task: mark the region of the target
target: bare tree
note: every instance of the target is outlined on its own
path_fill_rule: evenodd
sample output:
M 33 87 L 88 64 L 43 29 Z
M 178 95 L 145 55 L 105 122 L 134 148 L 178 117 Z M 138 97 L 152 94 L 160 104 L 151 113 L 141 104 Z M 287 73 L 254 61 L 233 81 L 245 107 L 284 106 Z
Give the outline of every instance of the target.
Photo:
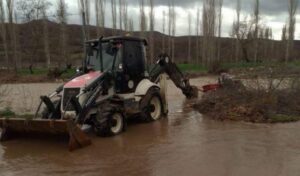
M 221 56 L 221 42 L 222 26 L 222 14 L 223 0 L 219 0 L 218 9 L 218 41 L 217 56 L 217 60 L 220 61 L 221 59 L 220 60 Z
M 203 46 L 202 57 L 204 60 L 204 65 L 208 66 L 211 72 L 212 71 L 213 71 L 215 64 L 217 64 L 216 59 L 216 54 L 215 50 L 216 46 L 215 38 L 216 30 L 216 0 L 205 0 L 203 4 L 203 16 L 202 20 L 203 28 Z
M 47 10 L 52 4 L 47 0 L 17 0 L 16 3 L 16 7 L 18 14 L 22 17 L 23 21 L 22 19 L 23 22 L 28 22 L 34 20 L 42 19 L 43 17 L 43 12 L 45 8 Z
M 56 12 L 57 20 L 60 25 L 60 43 L 61 59 L 63 59 L 65 64 L 69 64 L 69 62 L 67 50 L 67 33 L 66 29 L 67 19 L 67 5 L 65 2 L 65 0 L 58 0 L 57 4 L 57 8 Z
M 172 0 L 172 8 L 171 12 L 172 16 L 172 57 L 175 61 L 175 44 L 176 28 L 176 15 L 177 17 L 175 9 L 174 0 Z
M 116 0 L 111 0 L 111 5 L 112 19 L 112 25 L 113 35 L 117 34 L 116 33 L 117 25 L 117 11 L 116 4 Z
M 163 18 L 162 29 L 163 33 L 162 38 L 162 52 L 165 53 L 166 52 L 165 39 L 166 25 L 166 13 L 167 12 L 163 11 Z
M 13 32 L 14 34 L 12 40 L 14 48 L 13 47 L 14 58 L 15 58 L 14 62 L 15 72 L 17 73 L 18 66 L 22 60 L 21 57 L 19 50 L 20 52 L 20 46 L 19 33 L 18 28 L 19 30 L 17 23 L 18 25 L 19 19 L 18 15 L 15 11 L 14 13 L 14 22 L 15 24 L 13 26 Z
M 154 5 L 153 0 L 149 0 L 150 11 L 149 14 L 150 30 L 150 38 L 149 36 L 150 40 L 149 39 L 150 43 L 150 48 L 149 46 L 150 54 L 150 61 L 152 64 L 154 57 L 154 34 L 155 20 L 154 9 Z
M 127 29 L 131 32 L 135 31 L 134 30 L 134 23 L 132 18 L 129 18 L 128 21 L 128 26 L 129 24 L 128 28 L 130 29 Z
M 90 37 L 90 2 L 92 1 L 88 0 L 85 0 L 85 7 L 84 5 L 85 9 L 86 24 L 86 36 L 88 40 Z
M 100 6 L 100 2 L 102 1 L 98 0 L 95 0 L 95 13 L 96 19 L 97 33 L 97 37 L 99 38 L 101 34 L 101 19 Z
M 97 34 L 98 37 L 106 35 L 105 34 L 105 29 L 104 31 L 105 23 L 105 13 L 106 1 L 104 0 L 95 0 L 95 4 L 96 18 Z
M 172 39 L 171 37 L 172 27 L 172 8 L 170 0 L 168 0 L 168 54 L 171 54 L 172 46 L 171 47 L 172 43 L 172 41 L 171 43 Z
M 101 26 L 103 30 L 102 33 L 103 37 L 105 34 L 105 29 L 104 31 L 105 27 L 105 16 L 106 12 L 105 14 L 106 10 L 106 0 L 100 0 L 100 5 L 101 19 Z
M 46 58 L 46 64 L 48 69 L 50 69 L 51 63 L 51 59 L 49 43 L 49 38 L 48 25 L 47 8 L 44 6 L 43 10 L 42 8 L 43 20 L 43 28 L 44 44 L 44 50 Z
M 29 53 L 24 57 L 27 58 L 29 57 L 30 62 L 29 65 L 30 72 L 33 73 L 32 69 L 34 65 L 36 60 L 40 57 L 39 52 L 40 46 L 44 44 L 43 38 L 44 40 L 43 33 L 40 32 L 45 30 L 44 29 L 44 25 L 47 21 L 44 20 L 44 11 L 46 11 L 50 8 L 52 4 L 47 0 L 20 0 L 16 1 L 16 13 L 22 18 L 22 22 L 29 22 L 33 20 L 37 20 L 41 19 L 43 20 L 43 24 L 41 27 L 40 23 L 32 23 L 28 26 L 30 29 L 30 33 L 26 34 L 30 36 L 30 40 L 26 44 L 21 47 L 21 50 L 25 53 Z
M 248 45 L 249 45 L 253 42 L 254 38 L 253 35 L 255 27 L 255 23 L 252 19 L 248 20 L 246 16 L 244 20 L 239 22 L 235 22 L 233 25 L 233 35 L 237 38 L 238 42 L 238 44 L 242 50 L 243 58 L 246 62 L 251 62 L 248 55 Z
M 191 25 L 192 21 L 191 12 L 188 12 L 188 58 L 187 63 L 191 63 L 191 34 L 192 36 L 191 31 L 192 33 L 191 29 Z
M 6 0 L 7 9 L 8 17 L 9 34 L 10 38 L 10 47 L 13 51 L 13 52 L 12 56 L 8 56 L 12 58 L 13 62 L 14 70 L 16 74 L 18 69 L 17 66 L 17 59 L 18 61 L 17 55 L 17 51 L 16 30 L 16 25 L 14 23 L 14 14 L 15 16 L 14 7 L 14 0 Z
M 282 34 L 281 39 L 282 41 L 286 41 L 288 37 L 286 36 L 288 36 L 287 31 L 287 27 L 285 24 L 282 29 Z
M 240 21 L 241 9 L 241 0 L 237 0 L 236 13 L 237 18 L 234 31 L 233 32 L 238 35 L 239 34 L 238 30 L 239 32 L 240 23 L 241 19 Z M 238 61 L 239 61 L 239 54 L 240 56 L 239 51 L 240 49 L 239 42 L 238 38 L 240 37 L 236 36 L 235 51 L 235 60 Z
M 287 42 L 288 38 L 287 25 L 284 25 L 282 29 L 281 44 L 281 48 L 284 48 L 284 50 L 281 49 L 282 52 L 285 53 L 285 55 L 282 57 L 281 55 L 282 62 L 283 60 L 286 61 L 286 51 Z
M 143 37 L 145 37 L 145 32 L 147 29 L 147 21 L 145 13 L 145 4 L 144 0 L 140 0 L 140 5 L 139 3 L 140 7 L 140 35 Z
M 289 6 L 289 15 L 288 32 L 288 38 L 287 42 L 286 51 L 285 61 L 288 62 L 293 55 L 292 50 L 293 52 L 294 46 L 295 30 L 296 18 L 296 14 L 298 6 L 298 0 L 288 0 Z
M 0 0 L 0 25 L 2 41 L 3 41 L 4 52 L 6 64 L 7 69 L 9 69 L 10 64 L 9 63 L 8 49 L 7 40 L 7 36 L 6 36 L 7 34 L 5 22 L 5 17 L 4 4 L 2 0 Z
M 262 30 L 263 34 L 263 39 L 264 45 L 263 45 L 264 47 L 263 58 L 269 60 L 273 58 L 271 56 L 274 54 L 270 51 L 272 43 L 271 41 L 272 39 L 272 29 L 270 27 L 266 27 L 266 28 Z
M 78 5 L 79 11 L 81 15 L 82 25 L 82 45 L 84 53 L 82 54 L 86 55 L 86 51 L 85 42 L 87 39 L 86 22 L 86 15 L 85 8 L 86 10 L 85 5 L 85 1 L 83 0 L 78 0 Z
M 129 24 L 128 13 L 128 5 L 126 1 L 127 0 L 123 0 L 122 3 L 122 16 L 123 20 L 124 30 L 127 31 L 129 30 L 129 26 L 128 22 Z
M 119 0 L 119 26 L 120 32 L 122 35 L 123 23 L 123 16 L 122 18 L 123 12 L 123 2 L 121 2 L 125 0 Z
M 271 44 L 269 52 L 272 54 L 269 56 L 270 61 L 271 60 L 279 59 L 275 57 L 277 57 L 276 53 L 277 53 L 275 50 L 275 43 L 274 39 L 273 30 L 274 29 L 270 28 L 271 32 L 270 30 L 271 34 L 270 35 L 271 39 L 270 37 L 270 44 L 271 42 L 270 46 Z M 276 52 L 271 52 L 274 51 Z
M 258 58 L 258 46 L 259 38 L 258 40 L 259 28 L 259 19 L 260 21 L 259 13 L 259 9 L 260 5 L 259 0 L 255 0 L 254 9 L 254 61 L 257 62 Z
M 200 44 L 200 9 L 198 6 L 197 10 L 196 25 L 196 29 L 195 27 L 196 33 L 196 63 L 199 64 L 200 62 L 200 53 L 201 49 Z

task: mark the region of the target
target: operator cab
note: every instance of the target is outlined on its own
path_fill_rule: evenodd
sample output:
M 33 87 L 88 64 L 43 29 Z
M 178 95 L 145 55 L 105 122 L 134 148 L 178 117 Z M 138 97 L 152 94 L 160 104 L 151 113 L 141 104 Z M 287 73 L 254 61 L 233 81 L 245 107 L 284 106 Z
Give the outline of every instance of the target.
M 93 40 L 86 42 L 86 57 L 85 61 L 84 66 L 87 71 L 94 70 L 92 71 L 110 72 L 113 76 L 115 81 L 115 85 L 116 93 L 123 94 L 130 93 L 134 92 L 139 82 L 143 79 L 148 76 L 148 72 L 146 67 L 146 63 L 145 48 L 147 44 L 146 40 L 138 38 L 132 37 L 111 37 L 107 38 L 103 38 L 98 40 Z

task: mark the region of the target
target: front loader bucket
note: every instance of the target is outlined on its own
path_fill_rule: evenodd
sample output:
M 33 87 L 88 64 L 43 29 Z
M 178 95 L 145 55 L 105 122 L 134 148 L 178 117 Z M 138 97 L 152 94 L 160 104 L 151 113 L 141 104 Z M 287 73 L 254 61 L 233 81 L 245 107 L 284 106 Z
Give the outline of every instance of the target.
M 82 148 L 91 144 L 91 140 L 89 138 L 78 126 L 74 121 L 70 120 L 51 120 L 37 119 L 31 120 L 15 118 L 5 119 L 7 118 L 0 118 L 0 127 L 2 131 L 0 135 L 0 141 L 6 141 L 14 138 L 20 135 L 29 134 L 48 135 L 46 134 L 57 135 L 69 135 L 69 150 L 72 151 L 77 149 Z

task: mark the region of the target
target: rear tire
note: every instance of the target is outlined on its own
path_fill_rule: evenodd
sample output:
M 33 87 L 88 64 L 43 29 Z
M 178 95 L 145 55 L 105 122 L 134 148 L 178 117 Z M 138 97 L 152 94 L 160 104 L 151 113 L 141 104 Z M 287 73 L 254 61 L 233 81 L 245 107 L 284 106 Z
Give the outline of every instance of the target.
M 96 123 L 94 125 L 94 130 L 96 134 L 96 135 L 104 137 L 113 136 L 117 135 L 123 132 L 125 128 L 126 124 L 125 123 L 125 119 L 123 113 L 121 109 L 118 105 L 113 105 L 105 104 L 107 105 L 101 107 L 98 111 L 96 119 Z
M 163 115 L 163 107 L 159 89 L 155 88 L 150 88 L 147 93 L 143 98 L 140 103 L 141 113 L 142 120 L 146 122 L 150 122 L 159 120 Z

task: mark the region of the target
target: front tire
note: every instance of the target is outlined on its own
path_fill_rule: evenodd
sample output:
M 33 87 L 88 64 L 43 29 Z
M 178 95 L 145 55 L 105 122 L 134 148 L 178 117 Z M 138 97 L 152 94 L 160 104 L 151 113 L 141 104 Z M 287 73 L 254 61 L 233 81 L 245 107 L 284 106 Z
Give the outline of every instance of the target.
M 141 116 L 143 120 L 143 121 L 148 122 L 156 121 L 160 119 L 163 115 L 163 107 L 159 89 L 155 88 L 151 88 L 143 98 L 141 101 L 140 105 L 141 111 Z
M 96 134 L 96 135 L 104 137 L 113 136 L 117 135 L 123 132 L 125 128 L 125 119 L 123 113 L 119 107 L 111 105 L 107 105 L 102 107 L 101 108 L 98 112 L 96 119 L 96 122 L 94 126 L 94 130 Z

